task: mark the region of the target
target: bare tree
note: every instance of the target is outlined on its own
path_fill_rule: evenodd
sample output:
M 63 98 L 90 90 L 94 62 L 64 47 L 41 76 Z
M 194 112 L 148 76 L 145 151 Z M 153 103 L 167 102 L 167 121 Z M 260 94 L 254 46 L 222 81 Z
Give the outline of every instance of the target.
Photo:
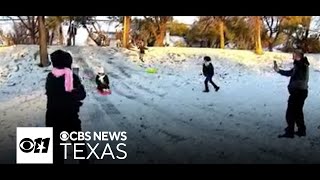
M 28 34 L 31 36 L 32 44 L 37 44 L 37 38 L 36 34 L 38 33 L 38 20 L 37 16 L 17 16 L 18 18 L 21 22 L 26 28 L 27 30 L 28 28 Z M 7 17 L 11 18 L 10 16 Z
M 5 46 L 10 46 L 14 44 L 13 38 L 11 33 L 4 33 L 2 29 L 0 29 L 0 41 L 2 41 Z
M 40 67 L 45 67 L 50 65 L 48 60 L 47 43 L 47 31 L 45 25 L 45 17 L 43 16 L 38 16 L 39 28 L 39 33 L 40 39 L 39 43 L 40 51 Z
M 224 49 L 225 45 L 225 23 L 227 19 L 227 16 L 204 16 L 199 18 L 199 23 L 204 25 L 202 26 L 204 27 L 202 31 L 205 32 L 209 30 L 211 28 L 217 29 L 218 33 L 219 31 L 219 36 L 220 48 L 223 49 Z
M 51 44 L 54 39 L 55 35 L 57 34 L 60 46 L 61 45 L 63 45 L 64 39 L 63 31 L 62 27 L 62 23 L 68 18 L 65 16 L 48 16 L 46 19 L 46 26 L 51 32 L 51 36 L 50 40 Z
M 270 52 L 273 51 L 273 47 L 275 42 L 278 40 L 279 36 L 282 32 L 282 23 L 285 18 L 285 16 L 263 16 L 263 19 L 267 27 L 269 33 L 268 38 L 268 48 Z
M 284 24 L 283 31 L 287 36 L 287 41 L 285 47 L 285 51 L 291 51 L 295 46 L 302 49 L 306 51 L 308 51 L 308 40 L 310 33 L 310 28 L 312 16 L 287 16 L 284 20 Z
M 302 49 L 306 51 L 307 53 L 308 49 L 308 39 L 310 32 L 310 28 L 312 17 L 313 16 L 304 16 L 303 20 L 303 24 L 305 28 L 305 32 L 302 42 Z
M 82 25 L 87 31 L 90 39 L 92 39 L 95 43 L 96 45 L 100 46 L 104 44 L 103 42 L 106 41 L 107 37 L 102 33 L 101 28 L 98 23 L 95 17 L 96 16 L 70 16 L 70 24 L 72 20 L 73 20 L 77 23 Z M 93 26 L 91 27 L 95 30 L 93 31 L 90 27 L 89 29 L 88 25 Z
M 12 39 L 15 45 L 16 44 L 25 44 L 29 43 L 28 41 L 30 40 L 30 36 L 28 36 L 28 29 L 20 22 L 15 22 L 13 25 L 13 32 L 11 34 Z
M 155 41 L 155 46 L 161 46 L 165 45 L 163 43 L 165 36 L 165 35 L 167 28 L 167 24 L 168 22 L 173 20 L 173 17 L 171 16 L 144 16 L 148 23 L 149 27 L 149 29 L 153 35 L 154 35 L 156 40 Z

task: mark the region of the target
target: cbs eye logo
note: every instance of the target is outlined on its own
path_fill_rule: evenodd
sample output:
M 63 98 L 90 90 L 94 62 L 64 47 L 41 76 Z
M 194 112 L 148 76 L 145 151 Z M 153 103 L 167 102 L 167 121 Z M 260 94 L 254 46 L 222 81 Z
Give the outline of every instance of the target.
M 34 140 L 33 140 L 29 138 L 25 138 L 21 140 L 19 146 L 21 151 L 25 153 L 29 153 L 33 151 L 33 153 L 47 153 L 49 148 L 49 146 L 50 138 L 38 138 Z

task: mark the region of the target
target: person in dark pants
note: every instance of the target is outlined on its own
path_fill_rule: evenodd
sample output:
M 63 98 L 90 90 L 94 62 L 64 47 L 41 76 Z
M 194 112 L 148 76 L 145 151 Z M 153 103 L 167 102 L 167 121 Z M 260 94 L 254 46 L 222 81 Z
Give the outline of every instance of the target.
M 85 99 L 86 95 L 84 87 L 81 83 L 80 78 L 72 72 L 71 68 L 72 62 L 72 56 L 67 52 L 61 50 L 57 50 L 50 55 L 53 67 L 53 70 L 48 74 L 45 85 L 47 98 L 46 125 L 48 127 L 53 127 L 53 164 L 64 164 L 64 146 L 60 145 L 63 141 L 60 140 L 60 134 L 63 130 L 69 133 L 73 131 L 81 131 L 81 121 L 78 114 L 83 103 L 81 101 Z M 87 157 L 87 152 L 86 145 L 80 146 L 80 145 L 76 147 L 83 151 L 76 154 L 81 157 Z M 86 160 L 80 160 L 80 164 L 88 164 L 89 161 L 85 159 Z M 80 141 L 72 142 L 73 143 L 85 143 Z
M 302 136 L 306 136 L 306 128 L 304 120 L 303 107 L 306 99 L 308 95 L 308 91 L 309 69 L 309 63 L 307 57 L 305 57 L 303 51 L 297 49 L 293 54 L 294 66 L 291 70 L 287 70 L 287 71 L 279 69 L 275 61 L 274 67 L 275 71 L 284 76 L 291 77 L 289 82 L 288 89 L 290 95 L 288 101 L 288 105 L 286 113 L 286 120 L 288 125 L 285 129 L 285 133 L 277 137 L 282 138 L 294 138 L 294 134 L 300 137 Z M 295 125 L 298 127 L 298 131 L 294 133 Z
M 215 84 L 212 80 L 212 79 L 214 75 L 214 68 L 211 62 L 211 58 L 209 56 L 205 56 L 204 58 L 203 69 L 203 74 L 206 78 L 204 82 L 205 86 L 205 90 L 202 92 L 209 92 L 208 82 L 209 82 L 214 86 L 215 90 L 216 91 L 217 91 L 221 88 Z
M 75 22 L 72 22 L 69 27 L 68 30 L 68 32 L 67 33 L 69 37 L 68 36 L 68 40 L 67 45 L 70 46 L 70 45 L 75 46 L 75 37 L 77 34 L 77 28 L 75 24 L 73 23 Z M 72 41 L 72 45 L 71 43 Z
M 138 44 L 139 54 L 139 58 L 143 63 L 144 61 L 145 50 L 149 49 L 147 47 L 146 49 L 144 42 L 142 41 Z

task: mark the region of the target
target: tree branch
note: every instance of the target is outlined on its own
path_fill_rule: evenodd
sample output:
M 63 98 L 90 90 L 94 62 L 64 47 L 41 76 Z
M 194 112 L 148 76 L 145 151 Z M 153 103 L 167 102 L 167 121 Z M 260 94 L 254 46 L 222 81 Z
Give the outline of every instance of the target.
M 7 17 L 14 22 L 15 20 L 10 16 L 5 16 Z
M 272 25 L 269 24 L 269 20 L 267 16 L 263 16 L 263 18 L 267 25 L 270 31 L 271 33 L 272 31 Z
M 20 16 L 17 16 L 23 25 L 29 30 L 31 29 L 28 27 L 28 26 Z
M 147 21 L 151 21 L 152 23 L 152 19 L 150 17 L 144 16 L 144 17 Z
M 160 24 L 161 24 L 161 18 L 162 20 L 161 16 L 156 16 L 154 17 L 157 28 L 160 30 L 161 26 Z M 159 21 L 160 18 L 160 22 Z
M 150 29 L 152 33 L 155 37 L 157 37 L 157 33 L 155 29 L 157 29 L 153 26 L 149 26 Z

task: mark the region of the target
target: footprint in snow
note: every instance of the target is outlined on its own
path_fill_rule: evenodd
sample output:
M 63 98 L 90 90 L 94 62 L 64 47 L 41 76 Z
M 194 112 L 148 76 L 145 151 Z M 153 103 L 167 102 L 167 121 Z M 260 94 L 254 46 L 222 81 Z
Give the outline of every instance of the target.
M 146 126 L 142 124 L 143 125 L 140 125 L 141 128 L 146 129 L 148 128 Z

